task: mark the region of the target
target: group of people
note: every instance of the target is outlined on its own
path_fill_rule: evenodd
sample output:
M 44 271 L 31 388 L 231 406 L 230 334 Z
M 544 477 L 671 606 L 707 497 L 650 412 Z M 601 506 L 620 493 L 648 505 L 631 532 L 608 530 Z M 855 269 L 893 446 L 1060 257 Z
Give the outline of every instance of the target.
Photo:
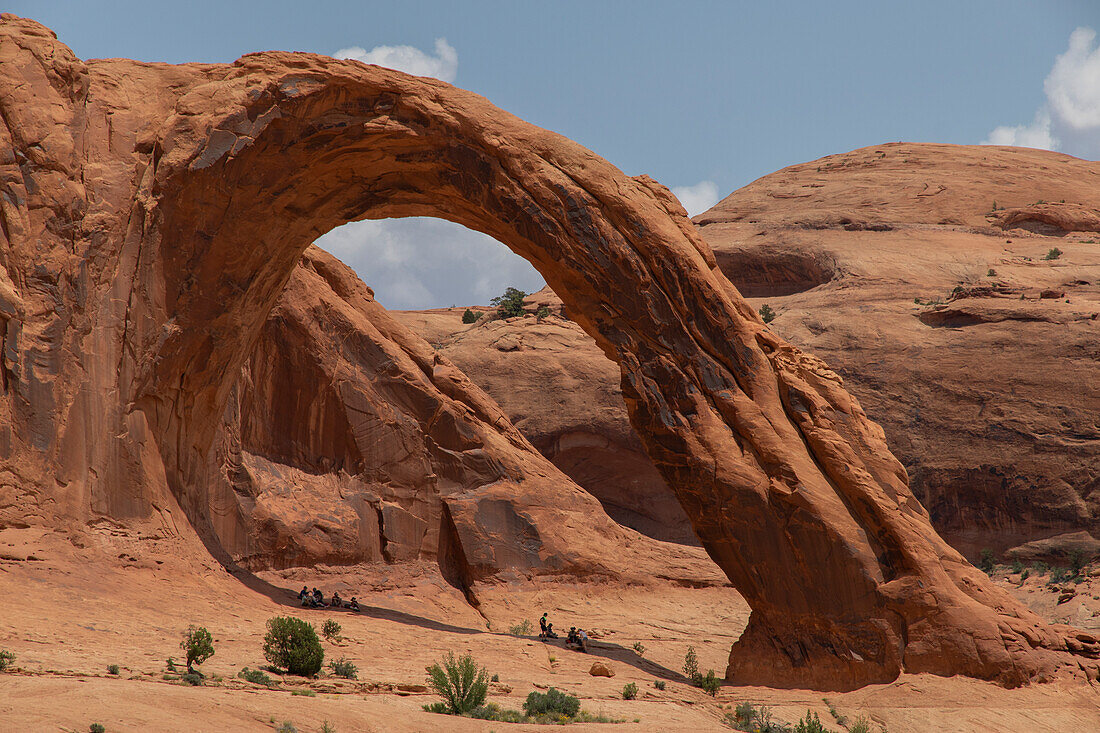
M 575 627 L 570 627 L 565 643 L 566 647 L 575 649 L 582 652 L 587 653 L 589 638 L 587 634 L 583 629 L 579 629 Z M 559 638 L 553 629 L 553 625 L 548 619 L 548 613 L 544 612 L 543 616 L 540 619 L 540 628 L 539 639 L 543 641 Z
M 360 607 L 355 596 L 346 602 L 340 597 L 338 591 L 334 591 L 330 601 L 326 602 L 324 595 L 319 589 L 313 588 L 311 592 L 307 586 L 303 586 L 302 590 L 299 592 L 298 597 L 302 607 L 317 608 L 345 608 L 356 612 L 360 611 Z

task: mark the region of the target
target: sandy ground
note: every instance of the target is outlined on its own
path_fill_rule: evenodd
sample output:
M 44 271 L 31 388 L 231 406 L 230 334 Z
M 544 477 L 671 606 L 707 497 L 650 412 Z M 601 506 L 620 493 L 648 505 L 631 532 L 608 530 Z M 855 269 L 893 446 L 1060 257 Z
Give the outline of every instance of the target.
M 728 731 L 722 720 L 738 701 L 770 705 L 777 718 L 793 723 L 810 708 L 836 731 L 824 697 L 850 721 L 863 714 L 892 733 L 942 731 L 1100 731 L 1100 691 L 1082 682 L 1066 681 L 1011 690 L 972 680 L 918 675 L 848 693 L 724 687 L 714 699 L 685 684 L 680 669 L 688 645 L 696 647 L 702 669 L 723 670 L 729 647 L 747 623 L 748 608 L 732 588 L 686 588 L 663 584 L 627 587 L 552 580 L 477 586 L 480 609 L 474 609 L 428 564 L 286 571 L 234 577 L 198 554 L 163 546 L 137 556 L 125 550 L 129 538 L 114 535 L 82 549 L 41 530 L 0 530 L 0 646 L 17 654 L 15 669 L 0 676 L 0 731 L 87 731 L 94 721 L 111 731 L 271 731 L 288 720 L 302 733 L 320 731 L 326 721 L 336 731 L 523 731 L 544 727 L 476 721 L 426 713 L 420 707 L 434 699 L 424 688 L 424 667 L 449 651 L 472 654 L 501 680 L 491 686 L 490 700 L 518 709 L 529 691 L 554 686 L 580 696 L 584 710 L 627 721 L 620 724 L 576 724 L 575 730 Z M 318 625 L 333 617 L 343 626 L 343 641 L 325 644 L 326 660 L 347 656 L 360 669 L 357 682 L 322 676 L 319 680 L 282 679 L 278 690 L 256 687 L 235 677 L 240 668 L 265 666 L 261 648 L 266 619 L 279 614 L 296 614 Z M 178 645 L 183 631 L 192 622 L 211 629 L 217 652 L 202 668 L 210 683 L 198 689 L 163 679 L 167 657 L 182 658 Z M 509 627 L 526 619 L 534 624 L 544 610 L 562 630 L 574 624 L 592 630 L 595 644 L 589 656 L 508 633 Z M 1080 585 L 1074 601 L 1056 604 L 1060 594 L 1033 578 L 1016 590 L 1040 609 L 1050 602 L 1059 613 L 1091 617 L 1093 596 L 1100 578 Z M 363 613 L 298 608 L 292 592 L 304 584 L 359 597 Z M 598 659 L 616 671 L 613 678 L 591 677 L 587 670 Z M 638 684 L 638 699 L 623 700 L 620 693 L 627 682 Z M 107 674 L 111 663 L 121 667 L 118 677 Z M 1019 577 L 1001 571 L 1012 588 Z M 641 657 L 632 647 L 637 641 L 646 647 Z

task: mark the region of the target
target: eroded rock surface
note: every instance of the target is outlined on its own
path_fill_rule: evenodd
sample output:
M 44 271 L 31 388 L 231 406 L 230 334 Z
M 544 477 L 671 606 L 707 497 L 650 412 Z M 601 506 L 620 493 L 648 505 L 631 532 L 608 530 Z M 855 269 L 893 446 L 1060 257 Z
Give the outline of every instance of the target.
M 1068 669 L 1095 671 L 1100 644 L 1085 632 L 1047 625 L 976 570 L 936 534 L 881 433 L 824 363 L 797 350 L 766 328 L 717 267 L 716 261 L 668 190 L 645 177 L 629 178 L 590 151 L 502 112 L 482 98 L 433 80 L 320 56 L 275 52 L 247 55 L 233 64 L 171 66 L 116 60 L 82 62 L 38 24 L 4 15 L 0 24 L 0 175 L 5 267 L 12 285 L 9 381 L 3 407 L 12 417 L 3 470 L 26 475 L 5 508 L 33 502 L 43 518 L 142 520 L 180 505 L 188 520 L 211 542 L 217 537 L 205 480 L 227 405 L 258 334 L 307 247 L 320 234 L 351 219 L 422 215 L 447 218 L 495 237 L 535 264 L 577 322 L 618 365 L 630 419 L 650 456 L 676 494 L 703 545 L 753 608 L 747 629 L 731 652 L 728 679 L 841 688 L 894 679 L 902 670 L 963 674 L 1015 684 Z M 457 492 L 445 501 L 462 541 L 461 516 L 474 521 L 492 499 L 515 500 L 519 481 L 502 480 Z M 554 527 L 563 541 L 593 534 L 562 517 Z M 424 372 L 448 369 L 434 358 Z
M 1100 532 L 1100 360 L 1100 238 L 1093 233 L 1100 208 L 1100 165 L 1047 151 L 981 146 L 887 144 L 793 166 L 749 184 L 695 219 L 727 276 L 759 306 L 767 302 L 777 313 L 774 330 L 834 366 L 871 416 L 884 427 L 888 444 L 905 465 L 913 488 L 943 536 L 974 560 L 984 547 L 999 552 L 1025 542 L 1074 531 Z M 831 275 L 810 290 L 779 285 L 768 291 L 753 289 L 761 272 L 784 272 L 790 259 L 829 263 Z M 807 278 L 790 271 L 790 285 L 801 285 Z M 1065 252 L 1055 260 L 1044 259 L 1054 247 Z

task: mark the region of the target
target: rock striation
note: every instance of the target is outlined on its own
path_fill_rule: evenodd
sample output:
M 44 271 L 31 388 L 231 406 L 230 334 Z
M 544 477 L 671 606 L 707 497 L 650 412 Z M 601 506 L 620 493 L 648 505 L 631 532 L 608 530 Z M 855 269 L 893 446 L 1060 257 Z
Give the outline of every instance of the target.
M 501 112 L 481 97 L 433 80 L 320 56 L 274 52 L 247 55 L 233 64 L 167 66 L 122 60 L 80 61 L 44 27 L 6 14 L 0 17 L 0 184 L 6 300 L 4 415 L 10 428 L 0 458 L 5 478 L 4 522 L 16 507 L 34 505 L 41 519 L 140 521 L 160 517 L 189 523 L 218 550 L 206 479 L 232 393 L 264 323 L 311 241 L 333 227 L 354 219 L 422 215 L 447 218 L 495 237 L 535 264 L 576 321 L 620 367 L 622 391 L 632 423 L 652 460 L 677 496 L 700 541 L 753 608 L 747 629 L 731 651 L 727 679 L 778 684 L 847 687 L 893 679 L 902 671 L 962 674 L 1014 684 L 1072 669 L 1095 673 L 1100 644 L 1086 633 L 1046 624 L 977 571 L 937 535 L 882 434 L 830 369 L 769 331 L 721 272 L 712 253 L 668 190 L 646 177 L 630 178 L 579 145 Z M 458 492 L 445 502 L 461 538 L 460 514 L 477 519 L 479 504 L 523 492 L 518 481 L 504 480 Z M 420 366 L 445 386 L 448 363 L 433 360 Z M 464 426 L 439 434 L 462 439 Z M 558 531 L 572 533 L 564 516 Z

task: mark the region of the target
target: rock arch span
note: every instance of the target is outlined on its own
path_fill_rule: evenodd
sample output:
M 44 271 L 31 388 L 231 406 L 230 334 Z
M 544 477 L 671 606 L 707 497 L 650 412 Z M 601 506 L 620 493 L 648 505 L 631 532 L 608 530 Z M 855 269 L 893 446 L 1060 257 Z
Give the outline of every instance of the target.
M 645 177 L 630 178 L 585 148 L 498 110 L 481 97 L 435 81 L 326 57 L 275 52 L 245 56 L 234 64 L 167 66 L 115 60 L 81 63 L 42 26 L 4 15 L 0 88 L 6 126 L 3 212 L 13 296 L 1 303 L 11 337 L 73 364 L 27 363 L 17 389 L 53 391 L 60 399 L 28 417 L 65 465 L 52 499 L 92 505 L 108 517 L 137 513 L 150 481 L 161 480 L 197 524 L 207 521 L 198 487 L 219 417 L 247 350 L 305 248 L 323 232 L 353 219 L 424 215 L 445 218 L 491 235 L 531 261 L 609 357 L 618 362 L 631 422 L 687 513 L 703 545 L 753 608 L 749 628 L 732 649 L 726 678 L 740 682 L 839 688 L 891 680 L 901 671 L 972 675 L 1014 685 L 1064 669 L 1095 671 L 1099 646 L 1092 636 L 1046 625 L 974 569 L 937 536 L 885 442 L 834 373 L 769 332 L 717 268 L 713 256 L 667 189 Z M 59 267 L 21 268 L 17 256 L 30 231 L 40 231 Z M 45 293 L 66 312 L 41 329 L 18 293 Z M 101 417 L 105 436 L 64 427 L 73 414 Z M 92 456 L 115 471 L 113 481 L 76 475 Z M 77 343 L 93 349 L 87 354 L 62 347 Z

